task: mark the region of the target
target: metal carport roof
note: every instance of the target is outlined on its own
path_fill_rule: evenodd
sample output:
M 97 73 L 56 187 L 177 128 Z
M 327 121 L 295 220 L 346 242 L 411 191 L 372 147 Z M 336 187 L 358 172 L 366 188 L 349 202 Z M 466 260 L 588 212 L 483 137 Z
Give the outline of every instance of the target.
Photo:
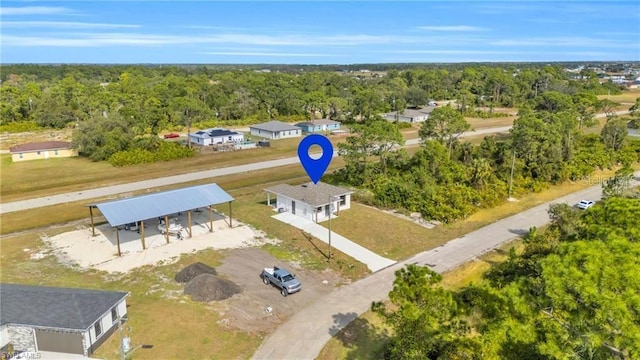
M 143 195 L 91 205 L 89 207 L 97 207 L 108 221 L 111 226 L 117 226 L 199 208 L 233 201 L 235 199 L 215 184 L 208 184 Z

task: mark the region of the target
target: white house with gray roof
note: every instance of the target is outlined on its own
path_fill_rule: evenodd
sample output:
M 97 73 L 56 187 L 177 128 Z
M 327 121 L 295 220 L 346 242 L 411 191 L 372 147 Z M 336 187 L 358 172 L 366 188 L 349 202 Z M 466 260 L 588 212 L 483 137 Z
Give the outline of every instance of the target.
M 0 352 L 5 353 L 10 351 L 35 353 L 43 351 L 89 356 L 118 328 L 118 321 L 127 320 L 126 292 L 93 290 L 73 288 L 62 288 L 1 283 L 0 288 Z
M 187 134 L 190 138 L 191 144 L 206 146 L 218 144 L 233 143 L 240 143 L 244 142 L 244 134 L 234 131 L 228 129 L 220 128 L 211 128 Z
M 302 134 L 302 129 L 296 126 L 286 123 L 279 121 L 274 120 L 265 123 L 249 126 L 250 134 L 261 137 L 271 139 L 278 139 L 300 137 Z
M 435 108 L 435 106 L 429 106 L 419 109 L 410 109 L 408 108 L 402 111 L 396 111 L 388 113 L 383 114 L 384 118 L 390 121 L 406 122 L 411 123 L 415 123 L 422 122 L 426 121 L 429 117 L 431 113 Z
M 320 182 L 316 184 L 309 182 L 304 184 L 296 186 L 285 184 L 278 185 L 265 189 L 267 193 L 267 204 L 274 207 L 279 212 L 289 212 L 293 214 L 313 221 L 317 223 L 325 220 L 329 218 L 329 213 L 334 214 L 339 214 L 339 212 L 350 208 L 352 190 Z M 275 199 L 272 199 L 271 194 L 275 195 Z

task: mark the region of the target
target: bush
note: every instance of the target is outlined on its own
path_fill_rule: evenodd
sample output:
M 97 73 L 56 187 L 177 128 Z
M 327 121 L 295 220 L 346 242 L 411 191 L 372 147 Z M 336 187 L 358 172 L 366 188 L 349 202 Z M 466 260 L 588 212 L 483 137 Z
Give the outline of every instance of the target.
M 20 122 L 13 122 L 6 124 L 0 126 L 0 132 L 17 133 L 36 130 L 43 129 L 34 121 L 22 121 Z
M 411 128 L 412 126 L 412 124 L 411 123 L 403 122 L 397 122 L 396 125 L 399 130 L 407 128 Z
M 168 161 L 191 157 L 195 156 L 195 151 L 173 142 L 164 142 L 159 146 L 158 150 L 153 152 L 145 149 L 137 148 L 132 150 L 120 151 L 111 156 L 108 160 L 112 166 L 122 166 L 143 164 L 156 162 L 159 161 Z
M 475 109 L 468 109 L 462 114 L 466 117 L 479 118 L 487 119 L 485 118 L 492 118 L 505 117 L 512 116 L 512 114 L 500 112 L 495 112 L 489 113 L 491 112 Z

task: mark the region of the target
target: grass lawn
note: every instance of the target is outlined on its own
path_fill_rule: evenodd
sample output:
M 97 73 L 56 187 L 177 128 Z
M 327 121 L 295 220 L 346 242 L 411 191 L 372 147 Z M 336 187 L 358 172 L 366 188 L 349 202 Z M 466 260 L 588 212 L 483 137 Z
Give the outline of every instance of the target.
M 41 259 L 31 259 L 29 253 L 24 248 L 44 250 L 44 245 L 37 232 L 18 236 L 4 237 L 0 243 L 2 278 L 2 282 L 40 285 L 78 287 L 111 290 L 130 291 L 130 296 L 127 300 L 129 319 L 124 328 L 131 330 L 124 333 L 132 337 L 133 345 L 154 345 L 149 349 L 137 349 L 132 357 L 138 359 L 161 359 L 186 357 L 195 359 L 214 358 L 249 358 L 262 341 L 261 335 L 231 330 L 217 323 L 220 317 L 214 307 L 203 303 L 193 302 L 182 294 L 183 286 L 173 281 L 173 276 L 183 267 L 199 260 L 212 266 L 218 265 L 221 259 L 220 253 L 213 251 L 204 251 L 184 256 L 175 264 L 153 267 L 149 266 L 135 270 L 121 276 L 116 276 L 96 271 L 83 271 L 66 267 L 60 264 L 53 255 L 48 255 Z M 118 337 L 115 333 L 98 350 L 95 356 L 99 358 L 118 359 Z M 73 228 L 61 228 L 46 232 L 50 236 Z
M 270 147 L 228 152 L 198 155 L 193 158 L 135 166 L 121 167 L 114 167 L 106 162 L 93 162 L 81 157 L 26 161 L 13 163 L 9 154 L 0 154 L 0 173 L 1 177 L 0 194 L 3 202 L 8 202 L 80 190 L 89 188 L 140 181 L 149 179 L 251 163 L 295 156 L 300 138 L 272 141 Z M 331 137 L 335 148 L 339 142 L 345 141 L 345 137 Z
M 517 118 L 514 115 L 509 117 L 486 118 L 473 118 L 467 117 L 465 118 L 469 123 L 474 130 L 478 130 L 497 127 L 501 127 L 513 125 L 513 121 Z M 401 130 L 404 139 L 407 140 L 415 139 L 419 138 L 418 132 L 422 123 L 412 124 L 411 128 L 406 128 Z M 483 137 L 487 135 L 482 135 Z
M 636 99 L 640 96 L 640 89 L 630 89 L 625 91 L 621 94 L 615 95 L 599 95 L 597 96 L 599 100 L 605 99 L 609 99 L 614 102 L 621 103 L 635 103 Z

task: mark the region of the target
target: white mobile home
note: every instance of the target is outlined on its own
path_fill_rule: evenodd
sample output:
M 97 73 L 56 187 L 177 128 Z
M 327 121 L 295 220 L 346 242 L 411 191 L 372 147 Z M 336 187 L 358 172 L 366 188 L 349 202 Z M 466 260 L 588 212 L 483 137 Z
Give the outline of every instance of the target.
M 266 189 L 268 199 L 267 200 L 268 205 L 273 207 L 280 212 L 289 212 L 293 214 L 316 222 L 320 222 L 329 218 L 329 214 L 336 214 L 350 208 L 352 190 L 343 188 L 320 182 L 316 184 L 310 182 L 297 186 L 282 184 Z M 275 201 L 272 203 L 271 193 L 275 195 Z
M 250 126 L 250 134 L 261 137 L 271 139 L 281 139 L 286 138 L 301 137 L 302 133 L 302 129 L 296 126 L 291 125 L 283 122 L 277 121 L 268 121 L 270 122 Z
M 226 129 L 222 128 L 214 128 L 210 129 L 203 130 L 193 133 L 189 133 L 188 135 L 190 138 L 191 144 L 198 145 L 206 146 L 219 144 L 234 143 L 240 143 L 244 142 L 244 134 Z

